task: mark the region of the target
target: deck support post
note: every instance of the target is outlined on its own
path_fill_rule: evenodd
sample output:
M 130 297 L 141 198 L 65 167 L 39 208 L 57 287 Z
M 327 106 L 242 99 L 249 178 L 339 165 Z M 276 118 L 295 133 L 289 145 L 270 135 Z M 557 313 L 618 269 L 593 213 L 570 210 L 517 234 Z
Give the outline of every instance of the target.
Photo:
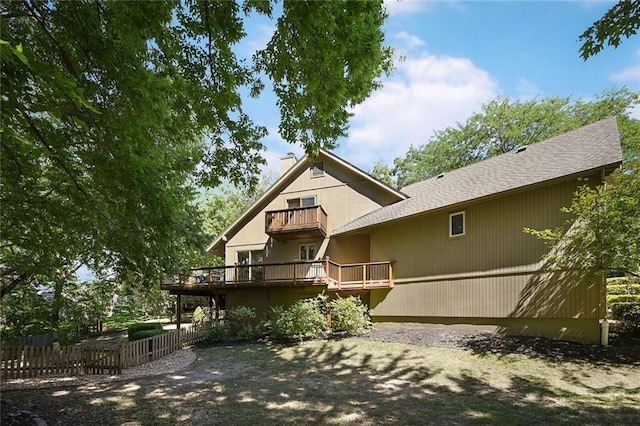
M 177 294 L 176 318 L 176 326 L 177 330 L 181 330 L 181 319 L 182 311 L 181 294 Z

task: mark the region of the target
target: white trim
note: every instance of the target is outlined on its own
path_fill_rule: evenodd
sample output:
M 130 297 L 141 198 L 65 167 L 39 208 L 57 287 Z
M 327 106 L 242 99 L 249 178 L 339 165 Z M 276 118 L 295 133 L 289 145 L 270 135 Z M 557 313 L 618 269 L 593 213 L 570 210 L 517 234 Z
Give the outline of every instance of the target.
M 460 237 L 465 235 L 466 233 L 466 218 L 465 211 L 461 211 L 449 214 L 449 219 L 448 223 L 449 231 L 449 237 L 452 238 Z M 453 217 L 458 215 L 462 215 L 462 233 L 453 235 L 452 230 L 453 232 L 452 221 Z

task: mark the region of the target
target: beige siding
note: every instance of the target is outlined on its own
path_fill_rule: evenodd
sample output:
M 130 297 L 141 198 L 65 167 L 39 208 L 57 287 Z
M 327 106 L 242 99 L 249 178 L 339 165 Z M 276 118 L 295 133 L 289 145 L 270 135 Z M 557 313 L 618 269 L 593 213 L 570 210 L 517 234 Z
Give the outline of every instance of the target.
M 602 302 L 603 286 L 600 277 L 586 277 L 574 272 L 541 273 L 425 282 L 398 284 L 390 291 L 373 291 L 371 296 L 372 314 L 376 316 L 447 317 L 501 318 L 571 318 L 594 319 L 602 318 L 605 306 Z
M 586 276 L 578 271 L 552 271 L 553 265 L 544 259 L 549 249 L 541 240 L 523 232 L 523 228 L 543 229 L 565 226 L 569 216 L 559 210 L 570 203 L 579 182 L 573 180 L 543 188 L 536 189 L 377 227 L 371 230 L 371 261 L 394 259 L 394 289 L 372 291 L 371 300 L 372 314 L 376 320 L 488 323 L 502 325 L 505 332 L 589 341 L 597 340 L 599 319 L 605 316 L 605 290 L 603 277 Z M 465 211 L 465 236 L 452 238 L 448 236 L 449 213 Z
M 327 251 L 327 255 L 333 260 L 340 264 L 361 263 L 365 263 L 370 261 L 370 238 L 369 234 L 359 234 L 346 237 L 333 239 L 332 242 Z
M 539 262 L 547 250 L 545 243 L 536 237 L 523 232 L 523 228 L 527 227 L 536 229 L 553 228 L 564 225 L 569 216 L 560 211 L 560 207 L 569 205 L 578 182 L 574 180 L 561 184 L 508 196 L 436 213 L 424 215 L 374 228 L 371 232 L 371 261 L 395 260 L 394 277 L 398 279 L 454 274 L 475 273 L 486 271 L 504 271 L 527 270 Z M 459 237 L 450 238 L 448 228 L 449 213 L 465 211 L 466 235 Z

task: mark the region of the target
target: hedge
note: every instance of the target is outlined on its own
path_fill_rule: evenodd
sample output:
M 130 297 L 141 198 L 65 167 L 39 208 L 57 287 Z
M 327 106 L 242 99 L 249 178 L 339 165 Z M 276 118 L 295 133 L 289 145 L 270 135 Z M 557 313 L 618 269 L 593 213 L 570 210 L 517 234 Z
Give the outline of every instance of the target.
M 128 334 L 129 336 L 143 330 L 163 330 L 162 324 L 157 322 L 155 323 L 137 323 L 131 324 L 128 328 Z
M 640 278 L 634 277 L 617 277 L 615 278 L 608 278 L 607 281 L 607 285 L 627 285 L 631 284 L 633 285 L 635 284 L 640 285 Z
M 620 303 L 640 303 L 640 295 L 626 294 L 621 294 L 619 295 L 611 295 L 607 296 L 607 301 L 609 305 Z
M 128 335 L 128 339 L 129 341 L 133 341 L 151 337 L 165 333 L 165 330 L 161 329 L 149 329 L 145 330 L 141 330 Z
M 640 284 L 613 284 L 615 285 L 607 284 L 607 295 L 640 295 Z

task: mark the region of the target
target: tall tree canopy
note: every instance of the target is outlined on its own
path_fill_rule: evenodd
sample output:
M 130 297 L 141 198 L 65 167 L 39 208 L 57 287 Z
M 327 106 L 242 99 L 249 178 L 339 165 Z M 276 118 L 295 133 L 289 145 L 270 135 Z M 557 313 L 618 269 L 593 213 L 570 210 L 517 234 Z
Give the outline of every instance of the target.
M 291 143 L 302 143 L 309 154 L 323 146 L 331 149 L 337 137 L 346 134 L 349 108 L 365 99 L 379 84 L 379 77 L 391 67 L 390 50 L 384 46 L 381 26 L 385 18 L 382 2 L 356 1 L 313 2 L 283 2 L 275 34 L 264 50 L 255 52 L 252 62 L 238 57 L 232 47 L 246 36 L 244 18 L 253 13 L 274 17 L 274 1 L 245 0 L 241 2 L 177 1 L 43 1 L 25 0 L 0 3 L 0 50 L 2 100 L 1 123 L 1 295 L 24 283 L 47 282 L 80 264 L 141 282 L 156 279 L 162 271 L 180 268 L 191 253 L 204 245 L 196 202 L 196 186 L 213 187 L 225 177 L 234 183 L 256 183 L 266 129 L 254 123 L 243 110 L 241 92 L 246 88 L 257 97 L 264 85 L 259 77 L 265 74 L 272 80 L 280 103 L 282 136 Z
M 637 156 L 638 152 L 634 148 L 634 141 L 640 138 L 640 121 L 631 118 L 627 115 L 630 108 L 640 104 L 640 93 L 622 89 L 603 92 L 592 101 L 576 100 L 569 98 L 552 97 L 527 101 L 512 101 L 501 96 L 482 106 L 481 111 L 473 115 L 465 122 L 436 132 L 425 145 L 410 148 L 405 157 L 395 159 L 393 170 L 378 163 L 374 170 L 375 175 L 402 187 L 425 179 L 525 145 L 541 141 L 610 116 L 619 116 L 618 120 L 625 156 Z
M 597 54 L 604 48 L 605 44 L 616 47 L 622 42 L 622 38 L 628 38 L 636 34 L 640 26 L 640 0 L 621 0 L 602 16 L 603 17 L 590 26 L 578 39 L 583 43 L 580 49 L 580 56 L 585 60 Z

